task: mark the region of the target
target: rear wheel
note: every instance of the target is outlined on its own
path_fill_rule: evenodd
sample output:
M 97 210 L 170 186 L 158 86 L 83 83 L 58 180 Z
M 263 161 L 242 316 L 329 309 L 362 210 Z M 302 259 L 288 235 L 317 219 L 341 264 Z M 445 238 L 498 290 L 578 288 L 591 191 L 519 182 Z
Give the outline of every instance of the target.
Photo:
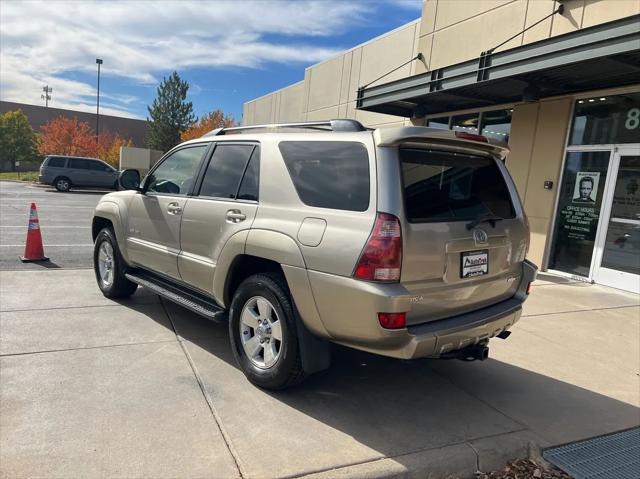
M 107 227 L 101 230 L 96 238 L 94 249 L 94 270 L 98 285 L 104 296 L 110 298 L 120 298 L 127 297 L 133 294 L 137 288 L 137 284 L 130 281 L 125 277 L 124 261 L 123 261 L 118 248 L 115 236 L 112 229 Z
M 56 189 L 57 190 L 61 192 L 67 192 L 70 190 L 71 186 L 71 182 L 69 178 L 65 177 L 59 177 L 55 179 L 53 184 Z
M 269 273 L 254 275 L 246 279 L 238 288 L 232 301 L 229 324 L 233 353 L 238 363 L 246 376 L 253 384 L 266 389 L 279 390 L 293 385 L 304 378 L 296 329 L 296 317 L 286 284 L 280 275 Z

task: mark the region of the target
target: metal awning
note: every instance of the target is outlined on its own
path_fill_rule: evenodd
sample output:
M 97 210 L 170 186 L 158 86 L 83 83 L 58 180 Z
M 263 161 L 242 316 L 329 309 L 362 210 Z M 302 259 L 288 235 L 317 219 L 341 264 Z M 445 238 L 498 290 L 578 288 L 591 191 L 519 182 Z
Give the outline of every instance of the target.
M 357 109 L 406 117 L 420 116 L 529 100 L 603 88 L 617 87 L 640 83 L 640 14 L 619 20 L 576 31 L 497 53 L 486 52 L 476 59 L 376 86 L 358 89 Z

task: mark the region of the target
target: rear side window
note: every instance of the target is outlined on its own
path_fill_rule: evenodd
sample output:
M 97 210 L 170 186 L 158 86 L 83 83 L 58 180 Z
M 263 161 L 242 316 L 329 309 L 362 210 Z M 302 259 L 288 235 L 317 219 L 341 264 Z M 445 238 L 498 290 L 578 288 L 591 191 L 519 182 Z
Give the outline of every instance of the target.
M 259 149 L 257 146 L 252 155 L 248 166 L 247 167 L 239 190 L 237 199 L 245 200 L 258 201 L 259 179 Z
M 215 149 L 211 160 L 207 168 L 200 191 L 200 196 L 205 196 L 221 198 L 235 198 L 238 191 L 239 184 L 255 146 L 251 144 L 240 145 L 236 144 L 218 144 Z
M 111 171 L 111 168 L 110 168 L 105 164 L 101 162 L 97 161 L 90 161 L 89 159 L 89 169 L 97 171 Z
M 55 157 L 50 157 L 47 162 L 46 166 L 49 167 L 56 167 L 60 168 L 64 167 L 66 159 L 67 158 Z
M 400 149 L 405 205 L 405 214 L 410 222 L 434 222 L 471 220 L 483 216 L 492 215 L 504 218 L 513 218 L 515 214 L 507 186 L 495 160 L 485 157 L 422 149 Z
M 309 206 L 354 211 L 367 211 L 369 204 L 370 178 L 368 153 L 364 145 L 357 142 L 329 142 L 307 141 L 303 142 L 289 141 L 279 142 L 279 147 L 298 194 L 302 202 Z
M 70 160 L 69 158 L 69 168 L 76 169 L 90 169 L 90 161 L 82 159 L 71 158 Z

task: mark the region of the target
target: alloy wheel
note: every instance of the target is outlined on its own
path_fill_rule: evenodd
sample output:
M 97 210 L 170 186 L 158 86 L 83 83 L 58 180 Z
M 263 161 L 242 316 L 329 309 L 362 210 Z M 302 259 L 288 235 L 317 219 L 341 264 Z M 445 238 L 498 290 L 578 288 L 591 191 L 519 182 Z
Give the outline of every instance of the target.
M 269 300 L 261 296 L 256 296 L 248 300 L 243 307 L 239 323 L 241 342 L 247 358 L 256 366 L 262 369 L 268 369 L 274 366 L 279 359 L 283 346 L 282 323 L 275 309 Z
M 110 287 L 114 279 L 114 253 L 112 245 L 107 241 L 103 241 L 99 248 L 98 259 L 98 266 L 100 279 L 104 287 Z

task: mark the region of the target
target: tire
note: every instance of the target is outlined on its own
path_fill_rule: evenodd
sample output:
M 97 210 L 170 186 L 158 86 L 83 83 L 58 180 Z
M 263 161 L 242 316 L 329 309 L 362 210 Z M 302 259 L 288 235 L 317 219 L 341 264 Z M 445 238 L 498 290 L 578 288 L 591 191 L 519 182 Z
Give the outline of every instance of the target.
M 93 257 L 94 269 L 98 285 L 104 296 L 108 298 L 123 298 L 131 296 L 137 290 L 137 284 L 130 281 L 125 277 L 125 264 L 120 254 L 115 235 L 112 229 L 108 227 L 101 230 L 96 238 Z
M 58 177 L 54 180 L 53 185 L 57 191 L 62 192 L 68 192 L 70 189 L 72 184 L 70 179 L 66 177 Z
M 249 381 L 259 387 L 272 390 L 280 390 L 291 386 L 301 381 L 305 376 L 302 366 L 296 327 L 296 313 L 285 282 L 280 275 L 272 273 L 255 274 L 247 279 L 237 288 L 231 304 L 229 326 L 232 349 L 237 362 Z

